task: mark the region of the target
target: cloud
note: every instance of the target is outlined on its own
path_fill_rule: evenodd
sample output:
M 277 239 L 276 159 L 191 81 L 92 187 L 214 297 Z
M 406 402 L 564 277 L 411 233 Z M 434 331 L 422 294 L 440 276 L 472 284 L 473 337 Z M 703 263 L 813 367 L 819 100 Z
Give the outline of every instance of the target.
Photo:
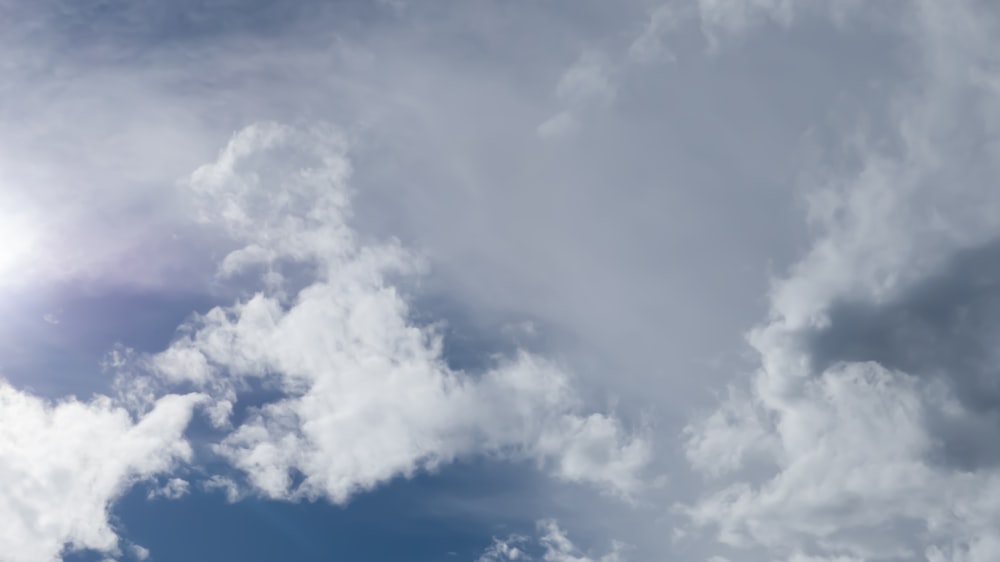
M 803 20 L 815 17 L 832 20 L 834 24 L 841 25 L 872 8 L 857 0 L 838 0 L 831 2 L 818 2 L 810 0 L 698 0 L 694 2 L 666 2 L 652 9 L 641 32 L 631 43 L 628 54 L 631 61 L 639 63 L 649 63 L 659 61 L 675 61 L 675 56 L 664 42 L 669 34 L 693 23 L 699 27 L 711 53 L 718 53 L 725 49 L 726 44 L 746 38 L 759 28 L 769 25 L 787 29 Z
M 611 552 L 597 558 L 592 558 L 580 552 L 556 521 L 550 519 L 539 522 L 539 531 L 544 533 L 539 540 L 545 550 L 541 560 L 548 562 L 624 562 L 623 552 L 625 545 L 617 542 L 613 543 Z
M 597 50 L 584 50 L 573 64 L 562 73 L 555 88 L 555 96 L 566 108 L 547 119 L 537 127 L 537 132 L 541 138 L 553 138 L 568 135 L 579 127 L 579 115 L 593 107 L 601 107 L 612 103 L 617 93 L 618 83 L 614 66 L 605 54 Z
M 136 544 L 131 544 L 128 549 L 134 559 L 142 561 L 149 559 L 150 555 L 150 551 L 146 548 Z
M 818 2 L 810 0 L 697 0 L 697 15 L 703 34 L 707 40 L 711 51 L 719 51 L 727 40 L 739 39 L 751 34 L 754 30 L 767 25 L 777 26 L 786 29 L 811 16 L 830 20 L 835 24 L 840 25 L 872 8 L 873 7 L 857 0 L 838 0 L 831 2 Z
M 27 116 L 4 128 L 4 186 L 40 196 L 18 212 L 44 234 L 38 262 L 67 279 L 89 275 L 173 291 L 211 278 L 190 256 L 228 255 L 214 286 L 232 288 L 223 306 L 193 319 L 152 365 L 160 378 L 122 383 L 131 408 L 188 384 L 212 395 L 211 422 L 229 436 L 216 449 L 247 473 L 191 485 L 221 490 L 234 501 L 249 491 L 288 498 L 345 497 L 394 478 L 479 454 L 533 462 L 557 478 L 590 483 L 612 494 L 644 498 L 643 463 L 659 462 L 671 469 L 670 497 L 685 497 L 696 488 L 674 456 L 672 424 L 705 401 L 704 380 L 722 376 L 688 360 L 732 350 L 736 332 L 757 316 L 761 263 L 801 243 L 783 186 L 794 165 L 801 132 L 842 95 L 881 80 L 887 50 L 866 32 L 833 39 L 824 25 L 743 45 L 732 57 L 700 58 L 682 43 L 701 29 L 722 44 L 770 24 L 797 26 L 805 13 L 828 13 L 822 2 L 696 2 L 678 16 L 668 6 L 536 3 L 500 10 L 495 2 L 406 5 L 406 21 L 344 11 L 290 25 L 284 15 L 271 25 L 258 5 L 236 8 L 207 3 L 192 21 L 180 16 L 192 6 L 164 8 L 165 18 L 117 27 L 114 16 L 79 31 L 99 45 L 9 58 L 52 71 L 11 83 L 12 114 Z M 928 209 L 949 205 L 950 195 L 917 184 L 964 185 L 955 165 L 938 175 L 934 159 L 977 154 L 975 142 L 948 152 L 898 148 L 953 119 L 958 137 L 984 124 L 949 110 L 929 125 L 936 109 L 918 107 L 925 94 L 943 101 L 947 88 L 929 93 L 916 81 L 892 103 L 892 119 L 908 122 L 856 149 L 864 166 L 846 188 L 839 169 L 827 191 L 813 196 L 813 225 L 832 237 L 774 290 L 775 328 L 754 336 L 768 368 L 790 373 L 801 360 L 829 376 L 801 391 L 807 402 L 799 409 L 770 401 L 767 385 L 736 385 L 715 413 L 686 433 L 688 460 L 706 474 L 710 492 L 737 481 L 757 492 L 807 450 L 784 444 L 799 412 L 813 422 L 800 430 L 838 426 L 840 416 L 856 416 L 886 436 L 882 423 L 917 418 L 928 439 L 905 441 L 892 454 L 915 456 L 934 470 L 989 468 L 992 458 L 985 436 L 995 427 L 989 412 L 974 412 L 954 381 L 934 373 L 903 368 L 903 343 L 891 350 L 897 365 L 838 371 L 837 362 L 888 361 L 869 348 L 855 358 L 856 331 L 873 321 L 887 341 L 909 342 L 911 326 L 932 325 L 949 314 L 911 323 L 913 288 L 946 270 L 957 250 L 989 242 L 967 217 L 936 221 Z M 552 327 L 563 330 L 559 362 L 517 352 L 465 372 L 446 365 L 452 358 L 434 348 L 447 331 L 415 321 L 411 295 L 425 283 L 484 317 L 496 309 L 530 314 L 545 341 Z M 220 157 L 176 190 L 173 180 L 207 159 L 231 131 L 262 117 L 303 124 L 327 117 L 346 129 L 255 126 L 234 137 Z M 661 435 L 638 434 L 586 393 L 606 388 L 625 396 L 617 408 L 626 419 L 636 406 L 654 409 Z M 787 559 L 796 540 L 811 555 L 819 526 L 804 515 L 802 532 L 761 539 L 736 522 L 732 533 L 777 545 L 772 560 Z M 640 512 L 611 517 L 590 505 L 576 511 L 649 536 L 650 551 L 662 548 L 661 529 Z M 885 415 L 863 398 L 885 384 L 919 404 L 915 418 Z M 372 232 L 392 232 L 432 256 L 435 277 L 420 276 L 422 261 L 395 241 L 371 243 Z M 748 508 L 738 515 L 780 531 L 791 516 Z M 859 44 L 857 60 L 829 47 L 835 39 Z M 976 206 L 964 192 L 953 199 L 965 208 L 993 209 L 987 196 Z M 833 433 L 823 454 L 852 441 L 851 435 Z M 533 136 L 564 139 L 583 129 L 588 135 L 562 143 L 540 143 Z M 252 395 L 260 388 L 283 397 L 265 404 Z M 191 201 L 203 223 L 194 229 L 185 214 Z M 793 385 L 794 377 L 772 374 L 763 382 Z M 904 323 L 881 305 L 890 302 L 908 314 Z M 652 66 L 674 51 L 682 64 Z M 864 89 L 865 111 L 882 100 Z M 931 348 L 959 354 L 965 343 Z M 713 527 L 717 515 L 703 510 L 701 522 Z M 938 228 L 961 225 L 952 241 Z M 782 497 L 748 493 L 748 503 Z M 985 88 L 992 75 L 970 71 Z M 939 64 L 961 75 L 966 64 Z M 984 387 L 968 376 L 969 395 Z M 798 480 L 779 491 L 808 489 Z M 653 461 L 651 438 L 663 441 Z M 977 107 L 952 99 L 946 107 Z
M 793 0 L 699 0 L 698 4 L 699 12 L 703 27 L 710 41 L 715 42 L 717 34 L 721 33 L 732 34 L 744 32 L 755 25 L 765 21 L 773 21 L 789 26 L 796 10 L 811 3 Z
M 617 541 L 613 541 L 611 551 L 599 557 L 594 557 L 581 551 L 569 538 L 565 530 L 554 519 L 546 519 L 537 522 L 537 534 L 534 538 L 518 535 L 513 535 L 505 539 L 494 538 L 493 544 L 479 557 L 478 562 L 503 562 L 540 560 L 546 562 L 625 562 L 624 552 L 627 546 Z
M 986 82 L 970 78 L 996 68 L 989 37 L 996 31 L 997 15 L 975 3 L 959 3 L 945 13 L 929 2 L 898 18 L 910 44 L 921 54 L 920 64 L 911 68 L 913 84 L 896 94 L 891 132 L 857 142 L 858 159 L 854 169 L 838 171 L 810 195 L 809 213 L 817 235 L 808 253 L 772 286 L 770 315 L 748 336 L 761 361 L 747 389 L 732 388 L 717 411 L 687 428 L 687 456 L 694 467 L 716 482 L 717 488 L 683 509 L 696 524 L 714 528 L 721 542 L 795 560 L 953 559 L 985 562 L 1000 555 L 993 523 L 1000 514 L 991 501 L 1000 491 L 994 435 L 1000 427 L 994 336 L 1000 324 L 996 303 L 996 241 L 1000 231 L 992 139 L 998 126 L 995 97 Z
M 542 138 L 556 138 L 565 136 L 571 134 L 579 127 L 579 123 L 577 119 L 571 111 L 567 110 L 559 113 L 549 118 L 539 125 L 537 129 L 538 135 Z
M 105 397 L 97 397 L 86 403 L 72 399 L 51 403 L 0 382 L 0 471 L 4 484 L 0 494 L 0 517 L 4 522 L 0 534 L 0 550 L 7 561 L 59 561 L 62 552 L 90 549 L 112 554 L 119 551 L 119 541 L 109 519 L 109 505 L 137 482 L 170 472 L 177 463 L 190 460 L 192 452 L 183 435 L 194 406 L 205 398 L 199 394 L 165 396 L 156 401 L 151 410 L 141 418 L 133 420 L 127 411 Z
M 212 491 L 219 490 L 224 494 L 227 502 L 232 503 L 239 501 L 245 497 L 246 493 L 234 479 L 219 475 L 212 475 L 202 483 L 203 488 L 208 491 Z
M 674 29 L 679 25 L 681 17 L 678 6 L 671 4 L 663 4 L 650 12 L 648 19 L 641 32 L 631 43 L 628 50 L 628 56 L 630 60 L 641 63 L 650 63 L 664 60 L 671 61 L 675 60 L 675 56 L 664 43 L 664 36 Z
M 556 87 L 556 96 L 560 99 L 572 104 L 580 105 L 593 102 L 606 103 L 614 99 L 617 88 L 612 76 L 607 57 L 599 51 L 588 50 L 581 53 L 578 59 L 562 74 Z
M 163 498 L 170 499 L 178 499 L 188 494 L 190 490 L 190 486 L 189 482 L 183 479 L 174 477 L 168 480 L 162 486 L 150 490 L 147 495 L 147 499 Z
M 814 556 L 797 553 L 788 558 L 788 562 L 863 562 L 862 559 L 851 556 Z
M 258 380 L 277 388 L 284 397 L 258 407 L 217 445 L 216 451 L 244 473 L 255 490 L 270 498 L 295 499 L 325 497 L 339 504 L 388 480 L 478 454 L 536 462 L 559 479 L 595 485 L 611 494 L 632 499 L 643 489 L 642 472 L 652 456 L 648 442 L 609 414 L 587 413 L 572 390 L 572 378 L 556 363 L 522 351 L 477 374 L 448 368 L 437 328 L 413 324 L 404 291 L 406 280 L 422 270 L 422 261 L 395 242 L 362 244 L 345 222 L 350 213 L 350 168 L 345 137 L 327 126 L 299 129 L 268 123 L 251 126 L 236 134 L 215 163 L 200 167 L 191 177 L 191 192 L 201 203 L 202 219 L 224 229 L 243 245 L 226 256 L 219 270 L 223 276 L 257 275 L 266 289 L 229 307 L 218 307 L 193 320 L 167 350 L 148 359 L 149 365 L 167 383 L 191 382 L 216 396 L 217 425 L 224 426 L 242 381 Z
M 478 558 L 478 562 L 499 562 L 508 561 L 529 560 L 531 556 L 522 550 L 525 543 L 529 540 L 526 536 L 513 535 L 505 539 L 494 538 L 491 546 L 486 549 L 482 555 Z
M 981 246 L 961 250 L 952 255 L 940 269 L 878 305 L 861 302 L 835 302 L 828 309 L 829 324 L 806 333 L 804 344 L 818 371 L 837 363 L 874 361 L 887 368 L 906 372 L 925 380 L 927 384 L 939 384 L 956 402 L 961 415 L 952 412 L 931 417 L 923 422 L 937 444 L 936 459 L 964 470 L 973 470 L 1000 462 L 1000 451 L 988 439 L 1000 420 L 1000 387 L 998 383 L 998 357 L 994 345 L 1000 329 L 1000 272 L 996 267 L 998 252 L 996 242 L 990 241 Z

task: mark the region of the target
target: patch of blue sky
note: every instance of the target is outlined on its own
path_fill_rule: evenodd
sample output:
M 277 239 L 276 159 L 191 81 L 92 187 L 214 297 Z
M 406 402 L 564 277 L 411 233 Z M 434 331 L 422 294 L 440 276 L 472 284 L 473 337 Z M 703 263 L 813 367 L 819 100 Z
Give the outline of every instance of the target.
M 5 378 L 17 386 L 51 398 L 74 395 L 84 399 L 95 393 L 108 393 L 114 376 L 102 366 L 109 352 L 121 345 L 143 352 L 156 352 L 169 344 L 178 326 L 196 312 L 203 312 L 220 303 L 220 299 L 206 294 L 173 294 L 130 290 L 123 288 L 90 288 L 82 291 L 67 288 L 39 293 L 27 292 L 0 304 L 5 320 L 0 326 L 0 367 Z
M 179 499 L 147 499 L 148 488 L 140 485 L 118 502 L 112 511 L 124 543 L 134 543 L 150 550 L 150 560 L 239 560 L 249 562 L 283 560 L 307 562 L 341 559 L 350 560 L 438 562 L 475 560 L 495 537 L 533 533 L 537 494 L 542 484 L 532 466 L 477 460 L 450 465 L 433 474 L 421 473 L 409 479 L 399 478 L 370 492 L 357 495 L 347 506 L 337 506 L 325 501 L 291 503 L 250 497 L 230 504 L 221 493 L 197 491 L 198 484 L 192 486 L 193 493 Z M 94 553 L 80 552 L 65 557 L 66 562 L 86 562 L 103 559 Z

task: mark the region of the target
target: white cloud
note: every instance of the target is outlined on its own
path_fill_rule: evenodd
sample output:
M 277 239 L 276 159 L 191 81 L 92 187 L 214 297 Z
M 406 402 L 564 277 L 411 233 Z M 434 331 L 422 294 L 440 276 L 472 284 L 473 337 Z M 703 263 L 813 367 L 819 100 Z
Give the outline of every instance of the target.
M 244 245 L 222 260 L 224 276 L 258 271 L 269 289 L 229 308 L 217 308 L 196 319 L 169 349 L 149 359 L 153 369 L 171 383 L 186 380 L 213 391 L 228 412 L 233 394 L 219 387 L 251 377 L 274 381 L 287 397 L 262 406 L 219 444 L 216 451 L 246 473 L 251 485 L 267 497 L 292 499 L 326 497 L 337 503 L 399 475 L 407 476 L 477 453 L 537 462 L 559 479 L 596 485 L 607 492 L 631 499 L 642 489 L 642 472 L 652 453 L 642 436 L 630 434 L 619 420 L 605 414 L 586 414 L 573 392 L 569 375 L 553 362 L 522 352 L 477 375 L 449 369 L 443 356 L 441 337 L 435 328 L 412 324 L 407 301 L 393 280 L 420 271 L 421 261 L 394 242 L 362 245 L 344 220 L 349 214 L 349 168 L 343 136 L 329 128 L 298 129 L 262 123 L 237 133 L 216 162 L 194 172 L 190 187 L 202 203 L 204 220 L 218 224 Z M 282 269 L 294 261 L 314 271 L 297 293 Z M 292 484 L 295 473 L 303 475 L 302 481 Z
M 4 484 L 0 492 L 0 550 L 5 560 L 29 562 L 59 560 L 64 547 L 70 550 L 90 549 L 111 553 L 119 551 L 118 540 L 109 520 L 109 506 L 136 482 L 169 472 L 179 462 L 189 460 L 192 452 L 182 435 L 195 405 L 204 398 L 200 394 L 165 396 L 157 401 L 150 412 L 136 420 L 106 397 L 97 397 L 88 403 L 69 399 L 54 404 L 15 389 L 0 381 L 0 475 Z
M 612 69 L 606 55 L 598 51 L 587 50 L 580 54 L 579 58 L 566 70 L 560 78 L 556 88 L 556 94 L 558 98 L 572 104 L 580 105 L 592 102 L 607 103 L 615 98 L 617 87 L 612 76 Z
M 864 562 L 863 559 L 850 556 L 813 556 L 800 553 L 796 553 L 789 558 L 787 562 Z
M 174 210 L 161 196 L 123 197 L 174 176 L 236 122 L 263 115 L 300 119 L 349 115 L 376 140 L 369 184 L 397 185 L 373 196 L 375 220 L 429 248 L 466 282 L 443 281 L 447 293 L 501 309 L 513 304 L 547 322 L 572 331 L 584 353 L 598 357 L 592 379 L 676 414 L 701 403 L 702 369 L 672 368 L 725 338 L 722 333 L 746 321 L 732 310 L 752 300 L 752 274 L 729 264 L 763 262 L 758 246 L 785 244 L 779 199 L 755 188 L 784 182 L 779 160 L 796 160 L 773 135 L 797 135 L 796 106 L 816 107 L 800 76 L 769 65 L 789 52 L 802 69 L 816 62 L 839 88 L 843 60 L 814 54 L 831 46 L 823 33 L 815 44 L 798 36 L 779 57 L 746 48 L 754 79 L 694 56 L 673 67 L 616 68 L 613 63 L 630 44 L 615 21 L 569 29 L 588 16 L 568 18 L 552 5 L 499 21 L 475 2 L 482 49 L 425 49 L 426 39 L 456 22 L 421 21 L 416 40 L 379 24 L 362 34 L 374 65 L 358 70 L 320 39 L 315 50 L 261 37 L 218 47 L 215 35 L 190 46 L 196 58 L 157 51 L 126 68 L 58 70 L 57 76 L 83 77 L 38 89 L 70 92 L 71 103 L 40 94 L 22 113 L 53 130 L 27 144 L 14 127 L 4 127 L 8 160 L 23 160 L 56 176 L 31 186 L 66 183 L 89 199 L 79 208 L 102 210 L 59 237 L 72 242 L 71 278 L 82 268 L 114 276 L 159 279 L 166 268 L 147 267 L 164 256 L 140 236 L 153 230 L 145 208 Z M 317 222 L 301 227 L 287 218 L 308 215 L 299 204 L 253 185 L 299 174 L 278 152 L 307 153 L 318 138 L 264 127 L 237 137 L 218 161 L 196 177 L 208 228 L 225 212 L 229 235 L 243 241 L 221 270 L 238 285 L 257 274 L 267 278 L 261 295 L 215 311 L 190 324 L 188 335 L 156 359 L 162 382 L 131 382 L 135 404 L 155 399 L 163 384 L 195 383 L 213 396 L 212 423 L 241 425 L 220 450 L 248 468 L 269 460 L 271 473 L 260 472 L 261 484 L 279 495 L 338 494 L 457 457 L 483 453 L 534 460 L 550 473 L 569 480 L 599 480 L 618 493 L 639 489 L 638 469 L 652 453 L 611 415 L 595 415 L 569 393 L 550 401 L 546 389 L 512 387 L 519 368 L 557 386 L 568 377 L 563 367 L 529 355 L 469 374 L 445 369 L 432 349 L 436 331 L 411 325 L 405 292 L 420 261 L 391 245 L 343 243 Z M 837 223 L 837 214 L 858 215 L 825 250 L 806 283 L 784 282 L 774 291 L 786 320 L 821 326 L 824 302 L 885 285 L 884 270 L 919 277 L 913 260 L 926 253 L 929 264 L 948 251 L 925 250 L 938 236 L 930 233 L 904 251 L 890 232 L 931 215 L 904 216 L 910 196 L 833 187 L 829 198 L 816 197 L 816 224 Z M 698 469 L 715 471 L 712 489 L 748 475 L 748 502 L 781 495 L 760 487 L 792 462 L 776 423 L 788 409 L 762 400 L 753 388 L 739 390 L 704 427 L 692 428 L 687 456 Z M 744 33 L 765 20 L 794 25 L 801 2 L 702 2 L 705 21 L 687 20 L 720 36 Z M 821 426 L 857 411 L 878 420 L 877 407 L 850 402 L 869 390 L 842 374 L 811 387 L 800 413 Z M 927 173 L 922 156 L 898 163 L 876 138 L 863 180 L 900 186 Z M 627 53 L 631 63 L 668 55 L 674 22 L 661 7 Z M 351 338 L 384 324 L 380 316 L 405 318 L 379 340 L 360 336 L 357 345 L 295 356 L 294 343 L 329 342 L 315 334 L 329 322 Z M 233 418 L 242 379 L 289 390 L 289 398 L 246 418 Z M 769 367 L 790 372 L 803 357 L 791 342 L 803 331 L 794 328 L 760 333 L 760 347 L 789 351 L 766 354 Z M 406 446 L 370 471 L 347 431 L 326 432 L 346 427 L 373 438 L 398 439 Z M 103 161 L 86 163 L 88 183 L 118 186 L 101 196 L 79 186 L 80 162 L 59 159 L 63 152 L 32 160 L 21 146 L 71 147 Z M 587 150 L 552 150 L 520 135 L 554 113 L 536 129 L 541 137 L 559 138 L 593 125 Z M 348 253 L 317 280 L 286 262 L 323 263 L 328 252 L 313 250 L 325 238 Z M 361 280 L 351 297 L 370 297 L 370 308 L 332 303 L 328 277 Z M 374 424 L 343 424 L 320 417 L 324 408 L 355 408 L 357 414 L 392 412 Z M 542 415 L 489 405 L 486 384 L 504 385 L 508 402 L 555 407 Z M 603 55 L 567 68 L 580 47 L 606 31 Z M 348 141 L 332 132 L 317 136 L 337 168 Z M 201 248 L 209 240 L 181 223 L 162 228 Z M 335 468 L 299 485 L 296 469 L 335 461 Z M 210 484 L 237 500 L 247 486 L 217 477 Z M 364 365 L 364 352 L 391 359 L 392 371 Z M 623 106 L 590 123 L 588 111 L 616 100 Z M 910 393 L 906 378 L 888 369 L 881 379 Z M 416 405 L 393 401 L 400 391 L 430 397 Z M 103 226 L 103 216 L 140 218 L 125 225 Z M 939 546 L 944 557 L 971 551 L 969 545 Z M 406 373 L 410 387 L 384 381 L 385 373 Z M 63 260 L 62 244 L 42 243 L 54 261 Z M 344 223 L 333 203 L 317 211 Z M 352 391 L 336 397 L 329 387 L 348 382 Z M 670 492 L 690 487 L 680 470 Z M 508 24 L 516 25 L 523 40 L 509 42 Z M 624 5 L 613 12 L 634 15 L 645 8 Z M 531 55 L 513 63 L 511 44 Z M 745 510 L 760 520 L 781 512 Z M 820 527 L 806 516 L 804 537 Z M 142 264 L 141 273 L 117 266 L 124 262 Z M 261 144 L 274 147 L 275 157 L 261 156 Z M 123 208 L 91 203 L 130 200 Z M 140 260 L 119 255 L 138 246 Z M 877 246 L 870 268 L 862 254 Z M 848 398 L 824 398 L 838 387 Z M 316 193 L 302 197 L 311 212 Z M 901 265 L 880 266 L 897 254 Z
M 549 518 L 537 522 L 537 536 L 532 538 L 514 534 L 506 539 L 494 539 L 493 544 L 478 558 L 478 562 L 499 562 L 540 560 L 546 562 L 625 562 L 624 552 L 627 548 L 625 544 L 612 540 L 611 551 L 598 557 L 594 557 L 577 547 L 557 521 Z M 537 556 L 530 553 L 536 550 L 540 551 Z
M 932 445 L 921 425 L 923 403 L 912 378 L 888 371 L 873 363 L 846 365 L 826 372 L 816 380 L 804 381 L 793 402 L 781 409 L 769 408 L 778 420 L 774 430 L 782 443 L 778 453 L 781 472 L 760 488 L 737 483 L 706 499 L 690 514 L 697 522 L 718 524 L 722 541 L 738 546 L 760 544 L 777 549 L 797 545 L 807 537 L 839 540 L 855 548 L 875 549 L 871 546 L 850 544 L 850 538 L 839 538 L 853 530 L 862 533 L 898 517 L 918 518 L 934 512 L 934 497 L 925 493 L 926 488 L 940 483 L 939 477 L 922 460 Z M 714 436 L 735 443 L 740 434 Z
M 539 522 L 539 531 L 544 533 L 539 540 L 544 548 L 542 559 L 546 562 L 625 562 L 623 553 L 625 545 L 618 542 L 613 542 L 611 551 L 597 558 L 591 557 L 581 552 L 569 538 L 566 533 L 555 520 L 550 519 Z
M 161 498 L 170 499 L 178 499 L 188 494 L 190 490 L 190 484 L 185 480 L 177 477 L 168 479 L 162 486 L 150 490 L 146 497 L 149 499 Z
M 558 81 L 555 91 L 556 98 L 565 105 L 565 109 L 558 112 L 541 123 L 536 131 L 541 138 L 555 138 L 565 136 L 578 129 L 580 125 L 580 114 L 592 108 L 608 105 L 613 101 L 617 93 L 618 85 L 615 70 L 611 62 L 604 53 L 594 50 L 584 50 L 573 64 L 563 72 Z
M 746 393 L 732 392 L 717 412 L 688 428 L 687 457 L 698 470 L 717 476 L 731 472 L 720 491 L 707 494 L 687 510 L 695 523 L 717 528 L 719 541 L 735 546 L 756 547 L 793 561 L 908 559 L 988 561 L 997 558 L 995 522 L 1000 512 L 991 502 L 1000 492 L 1000 471 L 993 459 L 997 449 L 989 436 L 998 428 L 995 395 L 991 336 L 1000 325 L 991 288 L 996 282 L 991 250 L 1000 235 L 1000 221 L 993 210 L 1000 202 L 993 184 L 997 169 L 990 145 L 998 125 L 995 97 L 968 73 L 996 67 L 990 39 L 996 31 L 997 19 L 973 3 L 953 3 L 945 12 L 934 3 L 925 3 L 901 17 L 911 44 L 923 57 L 908 86 L 894 99 L 893 132 L 859 144 L 859 166 L 815 191 L 810 201 L 810 218 L 819 233 L 811 249 L 771 291 L 771 314 L 749 337 L 762 362 Z M 765 6 L 786 21 L 791 7 L 782 3 Z M 766 459 L 762 466 L 746 462 L 751 458 Z
M 150 551 L 148 549 L 137 544 L 130 544 L 128 548 L 133 558 L 137 560 L 143 561 L 149 559 L 150 555 Z
M 681 9 L 675 4 L 664 4 L 654 9 L 650 14 L 641 32 L 632 42 L 628 50 L 628 56 L 630 60 L 641 63 L 650 63 L 662 60 L 672 61 L 676 58 L 665 43 L 665 36 L 679 25 L 683 16 L 677 12 Z
M 709 50 L 713 52 L 723 48 L 724 41 L 742 38 L 758 28 L 770 24 L 783 28 L 789 28 L 805 16 L 820 16 L 840 25 L 877 6 L 858 0 L 837 0 L 827 1 L 805 0 L 697 0 L 696 5 L 696 18 L 699 22 L 704 36 L 708 42 Z M 678 9 L 676 5 L 668 4 L 665 7 Z
M 579 126 L 578 120 L 571 111 L 567 110 L 556 114 L 543 122 L 538 126 L 537 131 L 538 135 L 542 138 L 549 139 L 554 139 L 568 135 L 576 131 Z
M 810 3 L 800 0 L 699 0 L 698 5 L 700 16 L 707 35 L 712 40 L 717 32 L 733 33 L 743 32 L 752 26 L 762 21 L 771 20 L 786 25 L 790 24 L 795 10 Z
M 734 389 L 730 389 L 730 394 L 721 404 L 717 410 L 702 420 L 697 429 L 689 426 L 685 431 L 688 438 L 685 450 L 688 461 L 703 474 L 717 476 L 736 470 L 755 454 L 765 456 L 774 451 L 775 444 L 766 422 L 766 413 L 758 410 L 759 406 L 749 397 L 741 394 Z
M 234 503 L 246 497 L 246 493 L 234 479 L 219 475 L 213 475 L 202 483 L 203 488 L 208 491 L 213 491 L 217 490 L 222 492 L 225 496 L 227 503 Z
M 522 550 L 524 544 L 528 541 L 527 537 L 515 535 L 504 539 L 494 538 L 491 546 L 486 549 L 482 555 L 478 558 L 478 562 L 502 562 L 509 561 L 530 560 L 530 556 Z

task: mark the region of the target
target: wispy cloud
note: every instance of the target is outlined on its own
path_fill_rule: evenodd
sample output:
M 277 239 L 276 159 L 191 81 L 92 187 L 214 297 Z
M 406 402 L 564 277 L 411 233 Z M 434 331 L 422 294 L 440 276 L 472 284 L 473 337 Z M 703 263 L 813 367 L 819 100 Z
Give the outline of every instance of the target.
M 532 537 L 513 535 L 505 539 L 494 538 L 493 544 L 479 557 L 478 562 L 505 562 L 541 560 L 547 562 L 624 562 L 628 559 L 623 555 L 628 546 L 613 540 L 610 552 L 597 556 L 581 551 L 555 519 L 545 519 L 537 522 L 537 535 Z

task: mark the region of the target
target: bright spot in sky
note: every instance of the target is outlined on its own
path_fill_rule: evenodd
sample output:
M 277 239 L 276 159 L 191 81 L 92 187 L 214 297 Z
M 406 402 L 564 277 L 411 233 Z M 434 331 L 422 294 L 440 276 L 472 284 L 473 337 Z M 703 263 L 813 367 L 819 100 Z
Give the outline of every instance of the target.
M 27 215 L 0 203 L 0 287 L 11 285 L 15 280 L 16 269 L 27 266 L 27 260 L 35 244 L 36 232 L 31 220 Z

